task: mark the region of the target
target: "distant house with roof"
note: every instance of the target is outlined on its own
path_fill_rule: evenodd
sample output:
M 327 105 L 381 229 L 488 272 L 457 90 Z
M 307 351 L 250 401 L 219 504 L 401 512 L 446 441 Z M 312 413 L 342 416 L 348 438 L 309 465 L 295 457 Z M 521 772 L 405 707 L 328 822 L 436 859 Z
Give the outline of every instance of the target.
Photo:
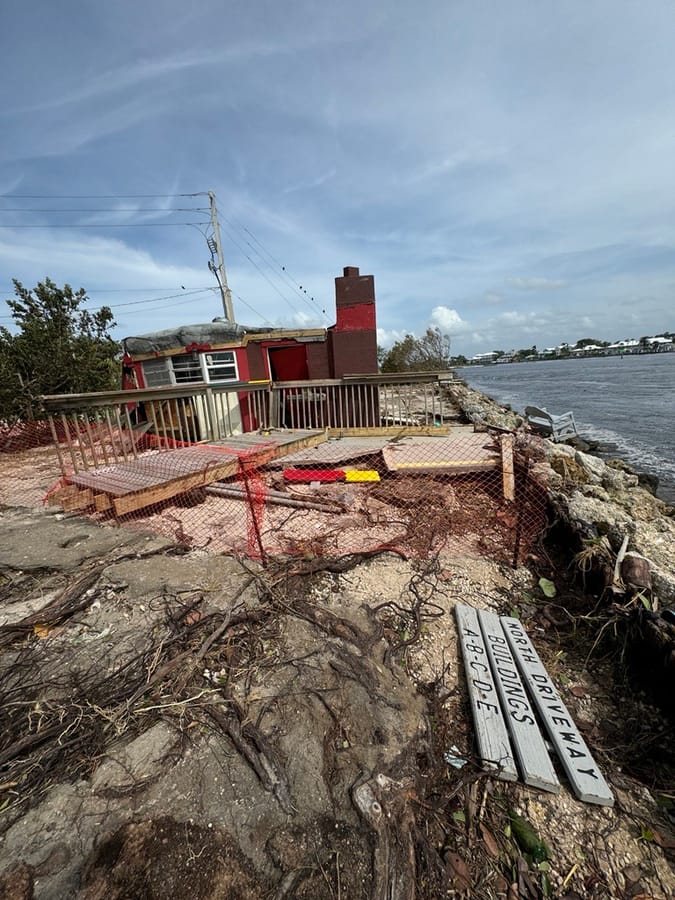
M 608 354 L 613 355 L 638 353 L 640 349 L 640 342 L 635 339 L 629 339 L 625 340 L 621 340 L 610 344 L 606 349 Z
M 659 352 L 667 352 L 675 349 L 675 344 L 673 339 L 660 336 L 648 338 L 648 342 L 652 351 Z

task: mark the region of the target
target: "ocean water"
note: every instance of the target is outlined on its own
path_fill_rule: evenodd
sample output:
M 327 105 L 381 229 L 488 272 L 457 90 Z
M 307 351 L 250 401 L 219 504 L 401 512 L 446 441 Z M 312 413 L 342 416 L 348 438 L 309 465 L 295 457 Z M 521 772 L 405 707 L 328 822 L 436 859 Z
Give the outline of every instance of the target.
M 545 406 L 549 412 L 558 414 L 572 409 L 580 436 L 600 442 L 603 455 L 620 457 L 639 470 L 659 477 L 658 497 L 675 504 L 675 352 L 631 356 L 542 361 L 512 364 L 498 364 L 457 369 L 457 374 L 472 387 L 521 413 L 526 405 Z

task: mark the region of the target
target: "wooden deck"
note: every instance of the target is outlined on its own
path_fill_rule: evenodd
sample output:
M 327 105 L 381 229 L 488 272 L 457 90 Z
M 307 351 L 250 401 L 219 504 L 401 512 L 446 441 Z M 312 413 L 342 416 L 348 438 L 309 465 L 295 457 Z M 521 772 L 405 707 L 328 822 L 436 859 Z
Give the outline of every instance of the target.
M 82 509 L 93 506 L 99 511 L 111 510 L 119 517 L 216 481 L 233 477 L 245 466 L 262 466 L 275 459 L 308 447 L 314 447 L 326 440 L 325 431 L 294 430 L 273 432 L 266 434 L 246 434 L 213 444 L 147 453 L 133 460 L 78 472 L 68 477 L 66 486 L 50 496 L 49 502 L 66 510 Z
M 493 448 L 491 437 L 487 434 L 475 433 L 464 433 L 458 437 L 449 436 L 445 438 L 425 437 L 414 437 L 395 443 L 390 443 L 382 450 L 385 463 L 389 471 L 414 474 L 421 473 L 458 473 L 483 471 L 501 466 L 500 450 Z

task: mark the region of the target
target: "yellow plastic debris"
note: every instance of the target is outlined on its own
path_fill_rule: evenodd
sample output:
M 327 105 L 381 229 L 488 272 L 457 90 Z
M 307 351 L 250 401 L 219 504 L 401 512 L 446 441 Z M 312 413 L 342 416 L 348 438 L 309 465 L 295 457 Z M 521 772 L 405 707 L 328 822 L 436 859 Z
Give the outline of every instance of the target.
M 345 469 L 345 482 L 379 482 L 380 478 L 379 473 L 375 470 L 355 470 Z

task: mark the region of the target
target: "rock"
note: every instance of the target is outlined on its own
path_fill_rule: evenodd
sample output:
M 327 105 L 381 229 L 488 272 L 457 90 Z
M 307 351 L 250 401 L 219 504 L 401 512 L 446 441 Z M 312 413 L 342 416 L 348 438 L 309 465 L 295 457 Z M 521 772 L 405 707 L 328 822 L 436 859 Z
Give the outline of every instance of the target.
M 600 459 L 589 454 L 578 451 L 575 454 L 575 459 L 588 473 L 592 480 L 596 483 L 601 483 L 606 467 L 605 463 Z
M 656 495 L 659 484 L 659 477 L 650 473 L 640 472 L 637 474 L 638 480 L 638 484 L 653 495 Z
M 610 501 L 610 497 L 607 491 L 602 487 L 596 484 L 589 484 L 581 486 L 581 490 L 584 495 L 587 496 L 593 497 L 604 502 Z
M 175 746 L 180 740 L 175 731 L 164 722 L 159 722 L 128 744 L 114 749 L 110 753 L 108 758 L 98 768 L 90 781 L 93 792 L 100 793 L 109 788 L 131 785 L 149 778 L 161 771 L 161 764 Z
M 606 490 L 610 491 L 616 494 L 622 493 L 629 487 L 637 485 L 637 476 L 629 474 L 606 467 L 602 477 L 602 483 Z M 632 484 L 628 479 L 633 479 Z
M 630 516 L 616 504 L 585 496 L 578 489 L 567 500 L 567 510 L 569 518 L 572 522 L 593 524 L 599 533 L 608 535 L 612 532 L 618 531 L 622 533 L 634 531 L 634 525 Z

